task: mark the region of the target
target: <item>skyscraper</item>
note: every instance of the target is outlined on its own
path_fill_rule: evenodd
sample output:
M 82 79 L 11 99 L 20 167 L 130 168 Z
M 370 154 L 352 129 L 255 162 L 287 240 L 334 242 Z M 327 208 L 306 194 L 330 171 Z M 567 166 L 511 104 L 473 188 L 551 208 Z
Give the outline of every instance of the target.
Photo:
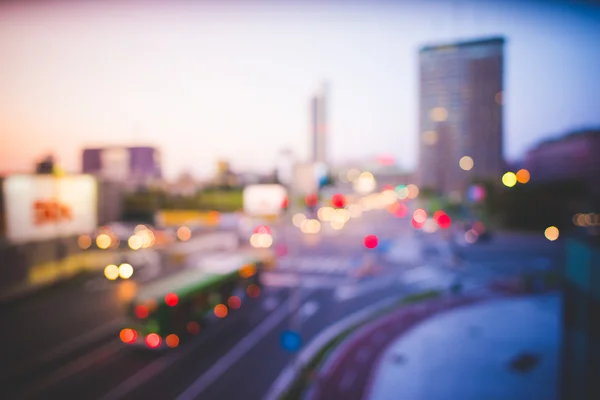
M 502 149 L 503 145 L 502 102 L 503 78 L 503 56 L 504 38 L 496 37 L 447 45 L 431 46 L 422 47 L 419 54 L 420 72 L 420 164 L 419 172 L 421 186 L 432 188 L 444 193 L 465 189 L 472 178 L 498 178 L 503 170 Z
M 318 94 L 312 97 L 311 102 L 311 161 L 314 162 L 327 163 L 327 132 L 328 130 L 326 109 L 327 103 L 327 85 L 323 84 L 322 88 Z

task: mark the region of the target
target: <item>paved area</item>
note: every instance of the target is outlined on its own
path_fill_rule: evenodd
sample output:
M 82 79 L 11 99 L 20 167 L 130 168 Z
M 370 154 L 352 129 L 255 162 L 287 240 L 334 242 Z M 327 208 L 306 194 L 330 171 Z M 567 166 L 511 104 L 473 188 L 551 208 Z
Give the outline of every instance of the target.
M 557 399 L 560 297 L 556 294 L 531 297 L 496 300 L 455 310 L 442 314 L 420 324 L 393 342 L 380 358 L 372 379 L 370 392 L 367 397 L 373 400 L 412 399 L 462 399 L 466 400 L 499 399 Z

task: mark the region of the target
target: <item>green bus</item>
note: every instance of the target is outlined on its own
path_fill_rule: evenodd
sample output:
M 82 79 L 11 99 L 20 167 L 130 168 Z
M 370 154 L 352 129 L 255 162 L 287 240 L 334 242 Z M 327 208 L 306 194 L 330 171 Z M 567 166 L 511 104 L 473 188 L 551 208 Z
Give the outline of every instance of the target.
M 143 287 L 127 306 L 128 326 L 120 331 L 120 339 L 127 344 L 141 346 L 151 349 L 176 348 L 183 337 L 199 334 L 202 329 L 212 322 L 226 317 L 229 313 L 239 309 L 243 302 L 259 297 L 261 289 L 259 278 L 260 272 L 270 261 L 251 255 L 225 260 L 215 260 L 201 268 L 185 270 Z

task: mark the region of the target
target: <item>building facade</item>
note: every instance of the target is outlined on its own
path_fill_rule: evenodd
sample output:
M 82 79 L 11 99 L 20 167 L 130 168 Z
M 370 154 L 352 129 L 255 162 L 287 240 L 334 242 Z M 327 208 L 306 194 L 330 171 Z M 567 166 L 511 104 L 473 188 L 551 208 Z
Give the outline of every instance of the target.
M 491 38 L 440 46 L 429 46 L 422 48 L 419 54 L 420 74 L 420 146 L 419 179 L 421 186 L 432 188 L 444 193 L 464 190 L 472 178 L 494 179 L 499 177 L 503 170 L 503 134 L 502 111 L 503 71 L 503 58 L 504 38 Z M 460 162 L 462 157 L 469 157 L 473 160 L 471 168 L 462 168 Z
M 141 185 L 161 178 L 162 174 L 160 153 L 155 147 L 108 147 L 106 148 L 92 148 L 84 149 L 82 156 L 82 173 L 91 174 L 108 181 L 132 183 L 130 184 Z
M 572 181 L 579 181 L 585 184 L 593 193 L 600 194 L 600 144 L 600 129 L 574 132 L 557 139 L 545 141 L 541 143 L 526 154 L 523 165 L 531 173 L 531 182 Z
M 328 132 L 327 113 L 327 96 L 328 88 L 325 83 L 318 94 L 311 99 L 311 161 L 315 163 L 327 163 L 327 136 Z

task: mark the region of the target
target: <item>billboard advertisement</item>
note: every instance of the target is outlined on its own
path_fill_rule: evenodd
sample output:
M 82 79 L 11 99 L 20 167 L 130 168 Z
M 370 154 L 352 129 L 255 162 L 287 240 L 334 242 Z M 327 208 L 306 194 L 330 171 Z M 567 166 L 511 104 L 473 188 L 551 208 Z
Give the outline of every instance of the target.
M 5 232 L 8 240 L 16 243 L 48 239 L 91 232 L 97 227 L 97 187 L 96 180 L 91 176 L 84 175 L 61 177 L 56 177 L 49 175 L 14 175 L 6 178 L 3 182 L 3 194 L 5 218 Z
M 257 185 L 250 185 L 245 188 L 243 194 L 243 204 L 246 215 L 259 217 L 262 216 L 271 216 L 280 214 L 284 200 L 287 196 L 287 191 L 283 186 L 276 184 L 259 184 Z

